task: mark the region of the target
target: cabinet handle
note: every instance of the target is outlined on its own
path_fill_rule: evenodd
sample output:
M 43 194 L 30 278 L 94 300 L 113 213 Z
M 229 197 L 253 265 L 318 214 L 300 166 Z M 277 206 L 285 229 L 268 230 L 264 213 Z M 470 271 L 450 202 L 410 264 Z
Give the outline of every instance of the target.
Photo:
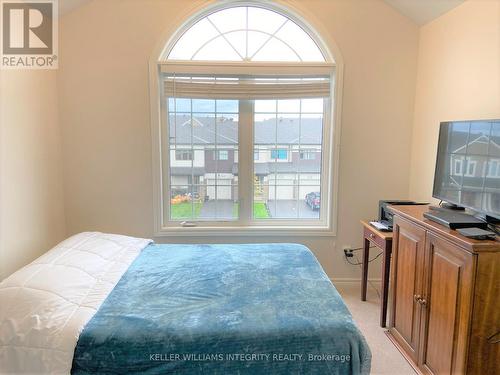
M 420 299 L 419 301 L 418 301 L 421 305 L 425 307 L 427 305 L 427 301 L 425 299 L 421 298 Z
M 422 298 L 421 296 L 416 294 L 416 295 L 413 296 L 414 301 L 420 303 L 420 301 Z

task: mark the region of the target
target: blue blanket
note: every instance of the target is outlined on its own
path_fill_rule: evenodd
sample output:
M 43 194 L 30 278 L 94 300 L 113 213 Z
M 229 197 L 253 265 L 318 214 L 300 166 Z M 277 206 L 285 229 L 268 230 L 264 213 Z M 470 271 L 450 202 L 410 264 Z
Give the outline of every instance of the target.
M 249 244 L 245 245 L 149 245 L 132 264 L 80 335 L 74 355 L 72 373 L 77 374 L 203 374 L 368 374 L 370 370 L 371 352 L 342 300 L 312 253 L 305 246 L 293 244 Z

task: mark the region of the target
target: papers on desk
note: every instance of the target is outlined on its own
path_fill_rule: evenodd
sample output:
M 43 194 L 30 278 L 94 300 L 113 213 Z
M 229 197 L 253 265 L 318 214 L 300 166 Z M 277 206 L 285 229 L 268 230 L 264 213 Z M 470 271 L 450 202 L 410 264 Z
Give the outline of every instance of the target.
M 381 231 L 391 231 L 391 229 L 385 224 L 381 223 L 377 221 L 371 221 L 370 224 L 371 225 L 377 229 Z

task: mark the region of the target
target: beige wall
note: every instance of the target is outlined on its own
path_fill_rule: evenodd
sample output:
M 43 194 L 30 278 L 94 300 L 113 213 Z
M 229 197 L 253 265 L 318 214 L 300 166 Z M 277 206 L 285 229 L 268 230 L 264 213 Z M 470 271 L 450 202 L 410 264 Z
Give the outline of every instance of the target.
M 0 71 L 0 280 L 45 252 L 65 237 L 65 225 L 63 205 L 62 172 L 60 130 L 58 126 L 56 78 L 56 71 Z
M 413 199 L 428 200 L 432 197 L 432 187 L 437 145 L 439 122 L 450 120 L 487 119 L 500 118 L 500 0 L 470 0 L 421 28 L 418 65 L 418 71 L 412 149 L 410 194 Z
M 84 230 L 97 230 L 151 237 L 153 229 L 151 143 L 148 90 L 148 60 L 163 35 L 174 32 L 190 13 L 206 1 L 130 0 L 100 0 L 91 2 L 62 17 L 60 28 L 60 68 L 58 77 L 60 117 L 63 135 L 66 216 L 69 235 Z M 418 39 L 418 27 L 379 0 L 309 0 L 283 2 L 292 6 L 327 35 L 322 35 L 337 42 L 345 63 L 340 170 L 338 236 L 334 238 L 300 238 L 288 237 L 284 240 L 305 243 L 315 252 L 328 274 L 335 278 L 359 278 L 359 268 L 347 265 L 343 259 L 341 245 L 361 246 L 359 219 L 376 217 L 378 199 L 383 198 L 406 198 L 408 193 L 411 134 Z M 197 238 L 202 242 L 255 241 L 255 238 L 212 238 Z M 282 241 L 284 238 L 257 238 L 258 241 Z M 157 241 L 180 241 L 180 238 L 164 238 Z M 378 275 L 378 266 L 374 265 L 373 274 Z

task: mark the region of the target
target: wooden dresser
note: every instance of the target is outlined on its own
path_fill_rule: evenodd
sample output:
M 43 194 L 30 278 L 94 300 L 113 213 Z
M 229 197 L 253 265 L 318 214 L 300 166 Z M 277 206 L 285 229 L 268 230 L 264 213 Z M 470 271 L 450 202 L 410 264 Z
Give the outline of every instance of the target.
M 422 214 L 428 210 L 428 206 L 393 206 L 394 223 L 389 310 L 390 315 L 388 335 L 419 374 L 476 374 L 487 375 L 500 374 L 500 296 L 500 242 L 470 240 L 444 226 L 425 219 Z

